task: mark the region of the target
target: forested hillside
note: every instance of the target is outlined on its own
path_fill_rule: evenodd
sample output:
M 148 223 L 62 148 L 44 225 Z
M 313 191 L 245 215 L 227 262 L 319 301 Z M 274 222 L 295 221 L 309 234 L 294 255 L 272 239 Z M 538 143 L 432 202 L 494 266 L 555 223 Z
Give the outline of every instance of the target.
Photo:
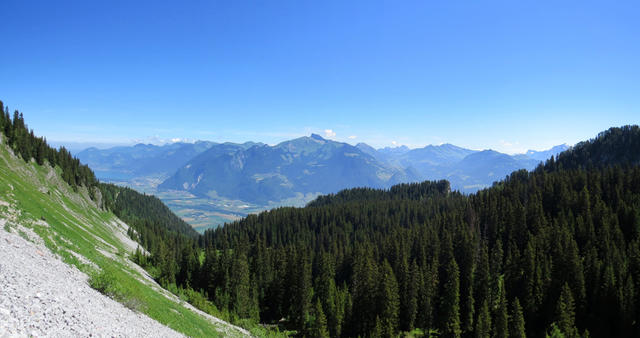
M 306 208 L 283 208 L 252 216 L 204 235 L 203 244 L 207 253 L 202 269 L 202 286 L 218 306 L 228 306 L 243 315 L 260 316 L 261 321 L 276 323 L 285 318 L 284 325 L 309 335 L 354 336 L 389 336 L 416 328 L 433 329 L 447 336 L 473 335 L 482 336 L 539 336 L 556 332 L 572 337 L 589 333 L 594 336 L 638 336 L 640 285 L 640 169 L 637 165 L 638 126 L 609 130 L 531 172 L 517 171 L 492 188 L 467 197 L 456 193 L 442 195 L 436 187 L 433 198 L 424 198 L 424 194 L 401 193 L 402 198 L 376 198 L 393 194 L 388 191 L 351 190 L 320 199 Z M 588 161 L 593 154 L 598 160 Z
M 89 188 L 89 192 L 92 197 L 98 182 L 92 170 L 86 165 L 82 165 L 79 160 L 73 157 L 70 152 L 63 147 L 57 150 L 49 146 L 44 137 L 35 137 L 33 130 L 29 130 L 22 113 L 17 110 L 14 111 L 12 119 L 9 113 L 9 108 L 4 106 L 4 102 L 0 101 L 0 130 L 5 136 L 10 147 L 26 161 L 33 159 L 41 166 L 46 159 L 52 166 L 59 166 L 62 170 L 62 177 L 67 183 L 75 189 L 80 186 L 85 186 Z

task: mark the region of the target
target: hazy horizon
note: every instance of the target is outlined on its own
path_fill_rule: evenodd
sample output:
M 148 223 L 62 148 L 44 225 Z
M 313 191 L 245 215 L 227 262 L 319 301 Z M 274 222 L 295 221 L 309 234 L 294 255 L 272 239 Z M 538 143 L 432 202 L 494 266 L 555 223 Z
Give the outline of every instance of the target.
M 181 139 L 177 138 L 171 139 L 164 139 L 152 138 L 131 140 L 130 142 L 115 143 L 103 142 L 86 142 L 64 141 L 48 141 L 49 144 L 57 148 L 63 146 L 73 153 L 77 153 L 90 148 L 94 148 L 102 150 L 117 147 L 128 147 L 140 144 L 148 145 L 161 146 L 177 143 L 189 143 L 204 142 L 223 143 L 228 142 L 242 144 L 240 143 L 251 142 L 262 143 L 273 146 L 286 141 L 301 137 L 308 137 L 312 134 L 296 136 L 289 139 L 284 139 L 279 142 L 270 144 L 265 142 L 254 140 L 248 140 L 236 142 L 221 140 L 212 140 L 200 139 L 196 140 L 190 139 Z M 411 147 L 403 144 L 395 144 L 377 147 L 363 140 L 357 141 L 342 141 L 333 139 L 324 135 L 317 134 L 328 140 L 345 143 L 355 146 L 360 143 L 366 144 L 378 150 L 385 148 L 395 148 L 406 147 L 410 149 L 417 149 L 429 146 L 440 146 L 446 144 L 450 144 L 467 149 L 479 151 L 488 150 L 493 150 L 510 155 L 523 154 L 529 151 L 545 151 L 557 146 L 565 145 L 570 147 L 576 144 L 561 143 L 545 148 L 531 148 L 521 152 L 504 152 L 497 149 L 485 148 L 476 148 L 463 146 L 449 142 L 443 142 L 436 144 L 427 144 L 420 146 L 415 146 Z

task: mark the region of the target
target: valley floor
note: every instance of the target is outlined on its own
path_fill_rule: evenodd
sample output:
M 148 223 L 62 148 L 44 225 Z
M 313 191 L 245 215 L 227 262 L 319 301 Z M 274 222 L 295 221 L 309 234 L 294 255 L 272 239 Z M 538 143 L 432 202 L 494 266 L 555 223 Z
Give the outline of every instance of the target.
M 44 246 L 32 243 L 15 234 L 7 232 L 4 228 L 4 224 L 0 224 L 0 337 L 23 336 L 49 336 L 54 337 L 87 336 L 168 337 L 177 337 L 182 335 L 173 330 L 142 314 L 133 311 L 93 289 L 89 286 L 86 275 L 75 268 L 62 262 Z

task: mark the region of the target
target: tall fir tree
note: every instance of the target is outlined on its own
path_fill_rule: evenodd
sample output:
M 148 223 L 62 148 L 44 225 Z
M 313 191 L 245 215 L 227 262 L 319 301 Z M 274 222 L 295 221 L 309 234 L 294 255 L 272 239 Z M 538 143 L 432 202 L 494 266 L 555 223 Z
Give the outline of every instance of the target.
M 381 320 L 384 330 L 384 336 L 395 336 L 398 327 L 399 309 L 400 304 L 398 290 L 398 284 L 390 264 L 387 260 L 384 260 L 381 269 L 379 277 L 380 279 L 380 288 L 378 292 L 379 305 L 378 306 L 379 319 Z
M 525 322 L 522 308 L 519 301 L 516 296 L 512 304 L 511 315 L 509 316 L 510 322 L 510 328 L 509 332 L 510 332 L 509 336 L 515 338 L 526 338 Z
M 459 337 L 461 334 L 459 307 L 459 272 L 457 264 L 454 257 L 451 256 L 446 266 L 443 278 L 443 293 L 441 297 L 440 315 L 442 316 L 442 324 L 441 328 L 443 333 L 448 336 L 455 337 Z
M 475 322 L 474 336 L 477 338 L 491 338 L 491 330 L 492 326 L 491 321 L 491 315 L 489 310 L 488 301 L 489 300 L 485 299 L 480 307 L 478 312 L 478 316 Z
M 568 284 L 565 283 L 562 288 L 556 307 L 556 322 L 560 331 L 567 337 L 570 338 L 579 337 L 577 329 L 575 326 L 575 309 L 574 298 Z
M 498 293 L 497 297 L 498 299 L 496 307 L 494 311 L 493 328 L 493 337 L 498 338 L 505 338 L 509 337 L 509 325 L 508 308 L 506 296 L 506 291 L 502 279 L 499 279 Z
M 318 338 L 329 338 L 329 333 L 327 329 L 327 320 L 324 313 L 320 300 L 318 299 L 315 304 L 314 309 L 314 319 L 311 326 L 309 330 L 309 337 Z

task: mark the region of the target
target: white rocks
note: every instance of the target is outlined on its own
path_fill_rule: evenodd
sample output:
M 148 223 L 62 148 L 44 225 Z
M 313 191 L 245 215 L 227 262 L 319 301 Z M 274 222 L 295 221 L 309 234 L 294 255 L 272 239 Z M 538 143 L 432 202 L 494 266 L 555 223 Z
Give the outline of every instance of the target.
M 86 275 L 76 269 L 65 264 L 43 247 L 27 241 L 17 235 L 7 232 L 0 227 L 0 337 L 22 337 L 26 336 L 41 337 L 75 337 L 79 336 L 138 337 L 176 337 L 180 334 L 141 314 L 131 311 L 122 305 L 91 288 L 88 284 Z

